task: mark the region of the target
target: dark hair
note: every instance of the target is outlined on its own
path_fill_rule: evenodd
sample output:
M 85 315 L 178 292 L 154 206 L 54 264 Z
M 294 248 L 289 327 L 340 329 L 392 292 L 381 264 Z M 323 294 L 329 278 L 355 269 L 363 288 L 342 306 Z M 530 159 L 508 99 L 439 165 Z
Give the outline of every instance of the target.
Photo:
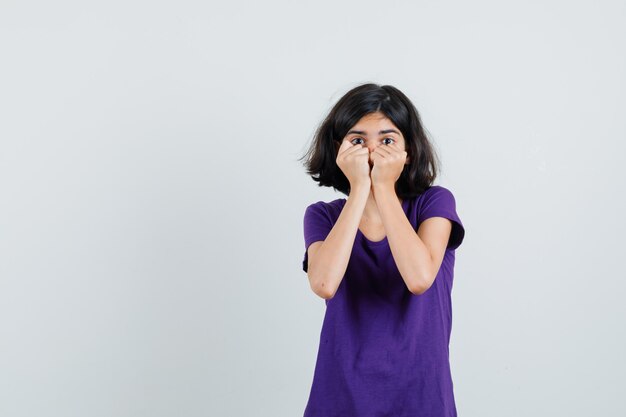
M 424 130 L 419 113 L 411 101 L 398 89 L 390 85 L 380 85 L 372 83 L 366 83 L 351 89 L 337 102 L 315 132 L 311 146 L 300 160 L 307 158 L 304 164 L 308 174 L 321 186 L 329 186 L 349 196 L 350 183 L 336 163 L 338 148 L 349 130 L 365 115 L 376 112 L 382 112 L 400 130 L 405 140 L 408 161 L 395 185 L 396 193 L 402 200 L 416 197 L 432 185 L 439 171 L 439 164 L 437 156 Z

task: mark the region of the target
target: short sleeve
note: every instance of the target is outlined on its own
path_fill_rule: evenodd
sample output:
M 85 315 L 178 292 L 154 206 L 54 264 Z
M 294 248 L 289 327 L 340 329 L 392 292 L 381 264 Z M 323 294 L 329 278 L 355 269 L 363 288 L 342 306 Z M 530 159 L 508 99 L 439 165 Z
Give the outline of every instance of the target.
M 333 226 L 327 209 L 324 202 L 319 201 L 310 205 L 306 208 L 303 221 L 305 250 L 302 267 L 304 272 L 308 272 L 308 248 L 313 242 L 325 240 L 327 236 L 330 232 Z
M 451 191 L 441 186 L 433 186 L 425 192 L 424 197 L 418 216 L 418 225 L 425 220 L 431 217 L 443 217 L 452 221 L 452 228 L 450 237 L 447 248 L 453 250 L 457 248 L 462 243 L 465 234 L 465 230 L 456 210 L 456 201 Z

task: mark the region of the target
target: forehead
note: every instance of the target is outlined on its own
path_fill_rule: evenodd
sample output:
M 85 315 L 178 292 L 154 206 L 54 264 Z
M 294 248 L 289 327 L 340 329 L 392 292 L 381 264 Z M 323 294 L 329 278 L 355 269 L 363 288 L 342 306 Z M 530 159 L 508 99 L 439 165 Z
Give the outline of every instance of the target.
M 386 117 L 383 113 L 377 112 L 375 113 L 371 113 L 364 116 L 357 122 L 355 126 L 358 126 L 364 124 L 368 124 L 385 125 L 394 126 L 390 119 Z
M 390 129 L 392 128 L 398 130 L 391 120 L 382 113 L 380 111 L 375 113 L 371 113 L 364 116 L 352 127 L 354 128 L 364 128 L 369 127 L 373 129 L 376 128 L 386 128 Z
M 365 135 L 372 134 L 370 135 L 387 134 L 396 134 L 402 138 L 402 134 L 400 131 L 389 118 L 387 118 L 381 111 L 376 113 L 371 113 L 364 116 L 349 130 L 348 135 L 353 134 Z

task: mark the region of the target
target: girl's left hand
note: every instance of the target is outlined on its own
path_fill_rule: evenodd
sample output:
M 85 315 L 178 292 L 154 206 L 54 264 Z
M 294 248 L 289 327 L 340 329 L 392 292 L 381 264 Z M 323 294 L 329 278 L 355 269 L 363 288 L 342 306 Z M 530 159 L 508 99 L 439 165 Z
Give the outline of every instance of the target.
M 373 163 L 373 167 L 370 174 L 372 185 L 388 185 L 393 189 L 403 170 L 407 157 L 407 152 L 403 150 L 394 142 L 388 145 L 380 145 L 376 147 L 374 151 L 370 154 L 370 158 Z

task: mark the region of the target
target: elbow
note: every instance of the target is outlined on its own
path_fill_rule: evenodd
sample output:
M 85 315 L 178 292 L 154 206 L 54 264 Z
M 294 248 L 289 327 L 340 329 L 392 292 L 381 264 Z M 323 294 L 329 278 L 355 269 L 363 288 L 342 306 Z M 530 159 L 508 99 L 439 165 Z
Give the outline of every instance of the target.
M 327 281 L 323 279 L 317 279 L 309 277 L 310 285 L 312 291 L 322 299 L 328 300 L 334 297 L 336 291 L 329 287 Z
M 414 295 L 422 295 L 428 288 L 427 289 L 424 285 L 420 285 L 414 284 L 409 288 L 409 291 Z
M 329 300 L 334 297 L 335 293 L 334 291 L 330 291 L 326 289 L 317 287 L 319 288 L 312 288 L 313 292 L 321 298 L 325 300 Z
M 317 292 L 316 295 L 325 300 L 329 300 L 333 298 L 335 293 L 334 292 L 330 292 L 324 291 L 322 292 Z
M 315 289 L 314 290 L 315 294 L 322 298 L 322 299 L 329 300 L 333 298 L 336 292 L 336 291 L 333 290 L 328 288 L 323 282 L 322 284 Z
M 415 295 L 421 295 L 427 291 L 432 285 L 439 271 L 434 271 L 428 268 L 425 268 L 417 274 L 417 278 L 413 280 L 413 281 L 409 287 L 410 292 Z
M 412 294 L 417 295 L 421 295 L 424 293 L 431 287 L 434 280 L 422 277 L 421 278 L 414 280 L 414 281 L 411 286 L 410 284 L 409 290 Z

